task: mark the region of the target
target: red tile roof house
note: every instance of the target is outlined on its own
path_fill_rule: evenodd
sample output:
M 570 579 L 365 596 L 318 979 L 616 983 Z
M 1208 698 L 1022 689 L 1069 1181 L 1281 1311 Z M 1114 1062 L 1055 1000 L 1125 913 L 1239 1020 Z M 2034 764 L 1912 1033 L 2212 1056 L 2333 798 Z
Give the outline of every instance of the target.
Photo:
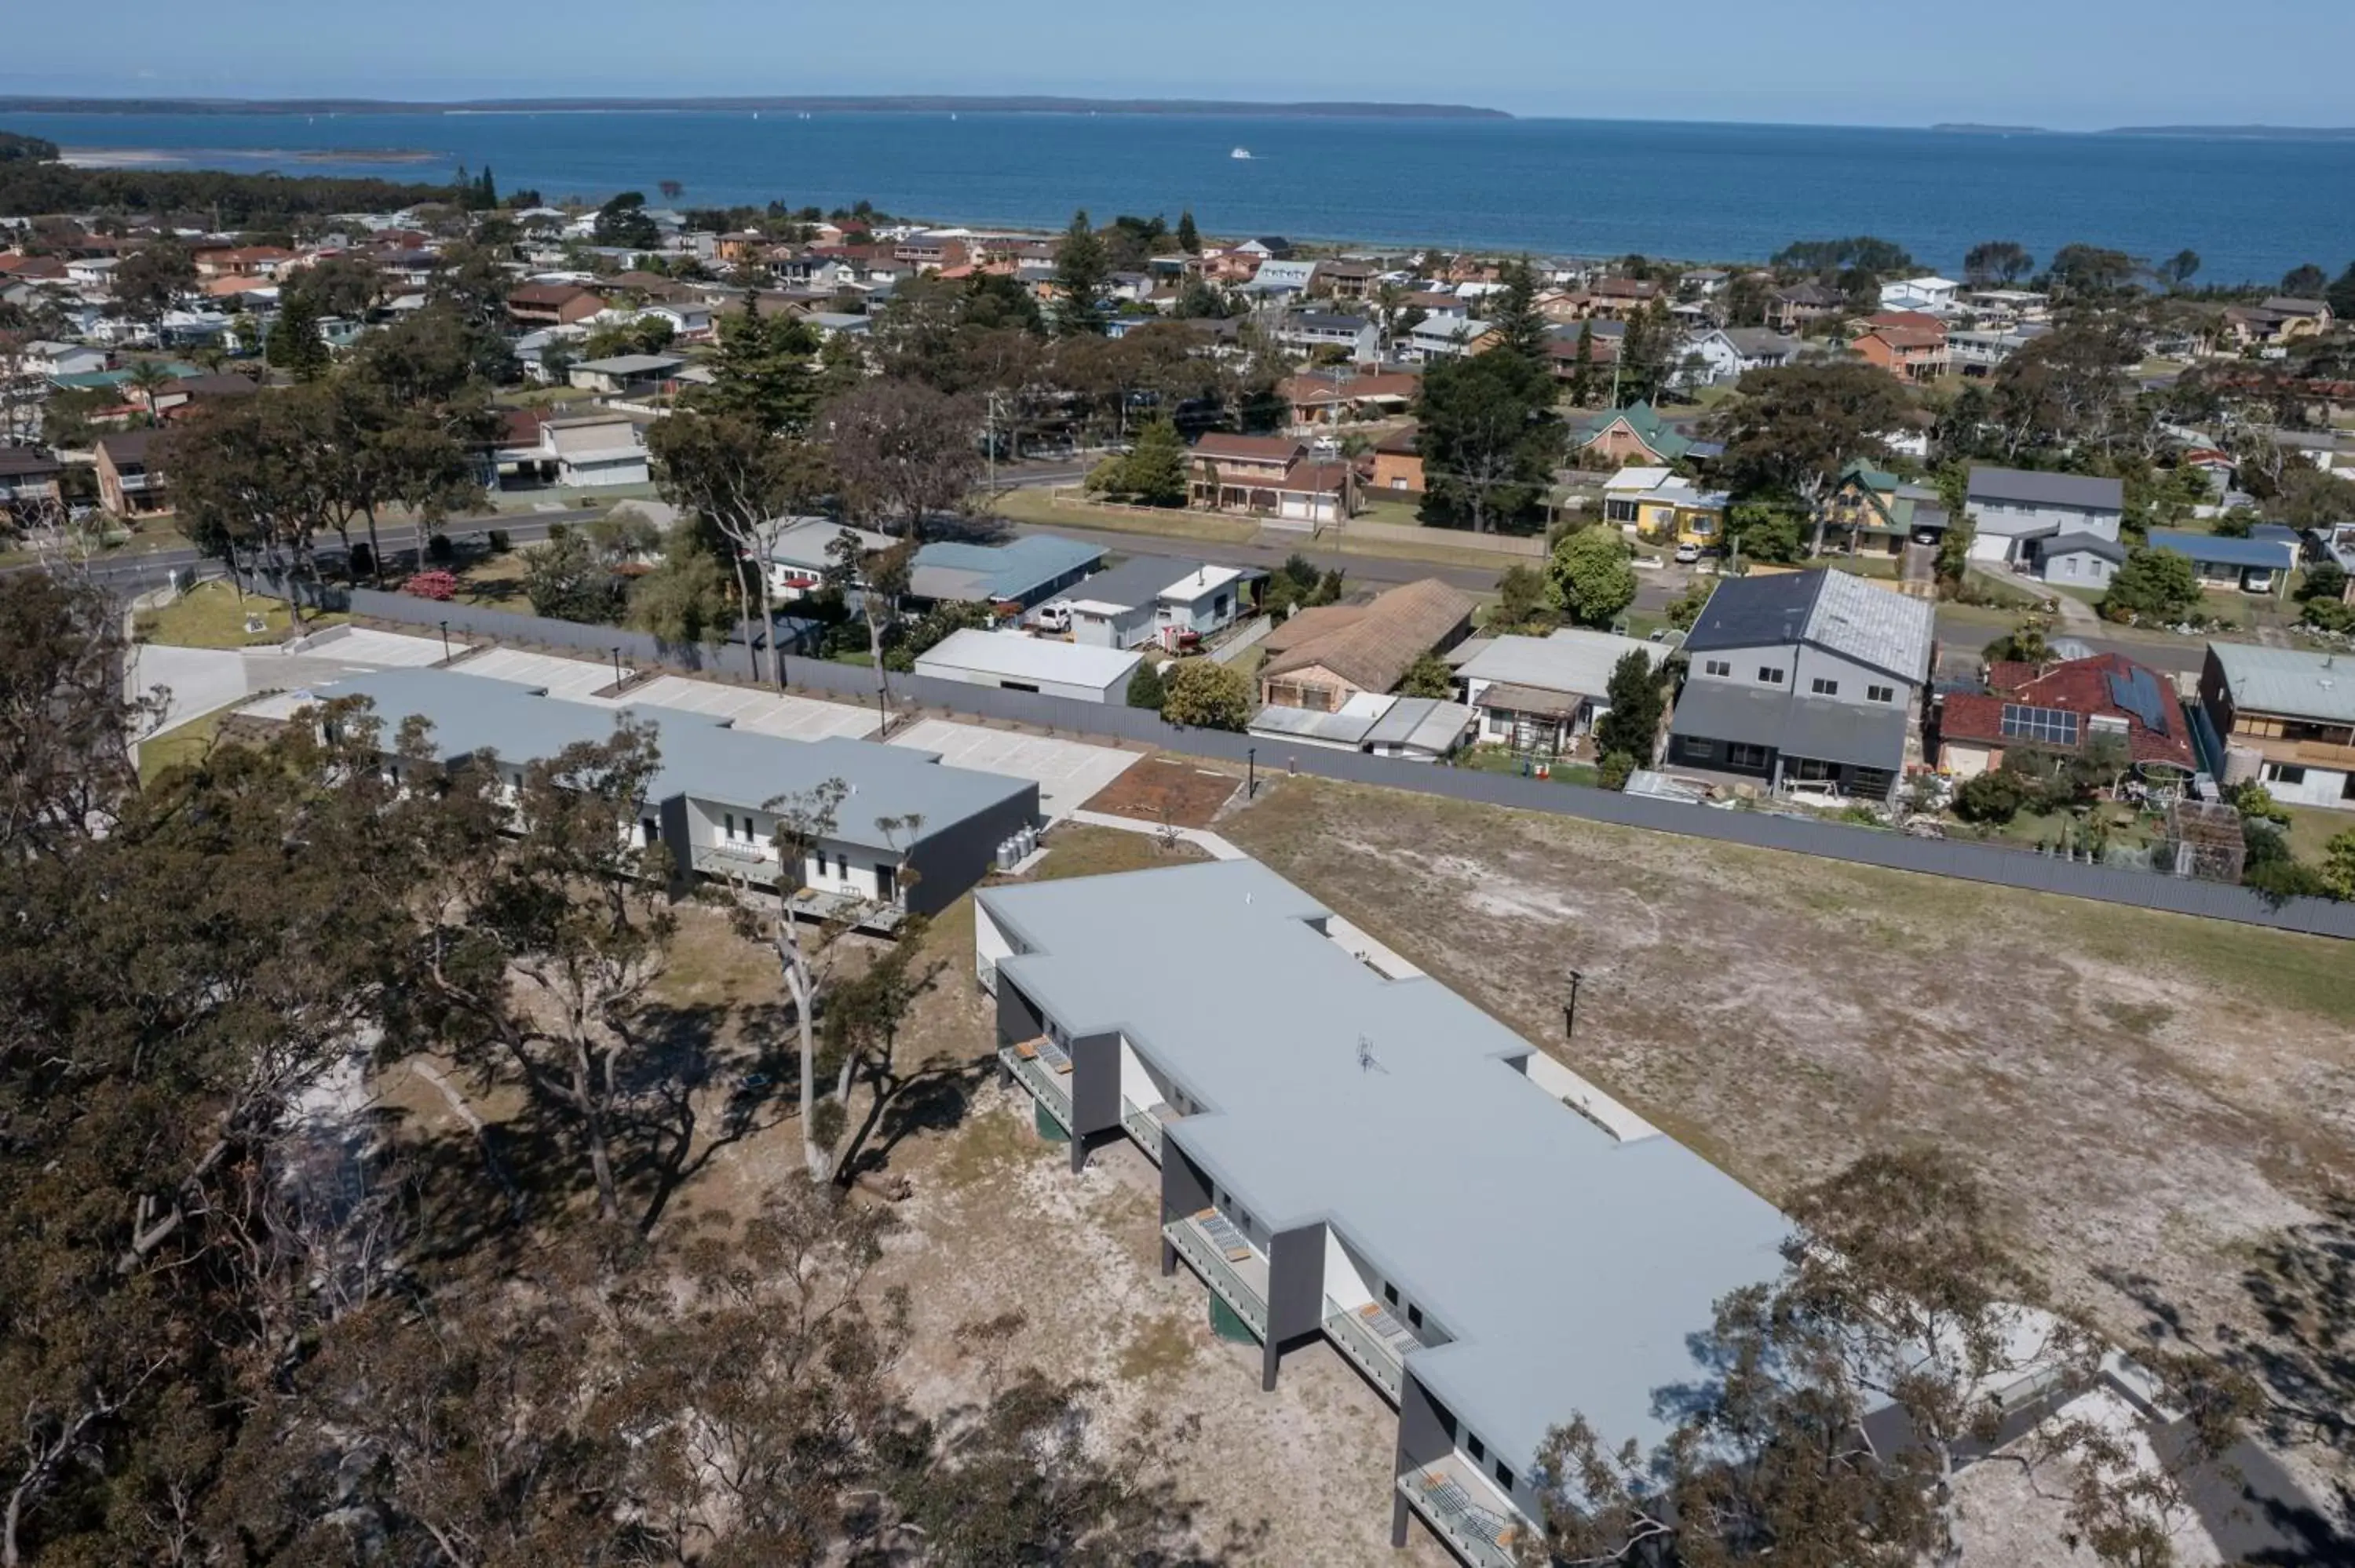
M 1341 522 L 1358 508 L 1357 474 L 1347 461 L 1312 460 L 1304 443 L 1288 438 L 1246 436 L 1215 432 L 1200 437 L 1191 450 L 1188 503 L 1194 508 L 1311 524 Z
M 1852 341 L 1849 346 L 1867 361 L 1907 381 L 1927 381 L 1945 373 L 1949 365 L 1949 345 L 1945 325 L 1935 318 L 1915 313 L 1887 313 L 1866 318 L 1867 330 Z
M 2115 653 L 2057 663 L 1996 662 L 1989 667 L 1987 694 L 1950 693 L 1941 698 L 1934 725 L 1937 767 L 1963 779 L 2001 767 L 2009 749 L 2030 747 L 2041 753 L 2076 755 L 2102 735 L 2115 736 L 2125 743 L 2135 768 L 2161 782 L 2177 782 L 2198 768 L 2188 726 L 2171 682 L 2158 673 Z

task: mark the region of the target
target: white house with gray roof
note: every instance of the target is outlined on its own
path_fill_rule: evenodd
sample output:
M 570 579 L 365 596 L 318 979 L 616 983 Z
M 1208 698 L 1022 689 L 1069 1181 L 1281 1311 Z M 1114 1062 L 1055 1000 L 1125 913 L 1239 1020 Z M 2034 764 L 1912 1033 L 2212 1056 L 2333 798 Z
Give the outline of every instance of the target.
M 1672 767 L 1764 779 L 1770 790 L 1809 789 L 1881 802 L 1891 798 L 1909 757 L 1918 757 L 1922 696 L 1929 680 L 1934 650 L 1932 605 L 1837 570 L 1749 576 L 1721 582 L 1683 643 L 1690 666 L 1672 715 L 1667 761 Z
M 698 874 L 808 891 L 822 913 L 835 901 L 871 902 L 905 913 L 932 914 L 950 904 L 992 870 L 997 845 L 1040 818 L 1036 782 L 943 765 L 937 753 L 838 736 L 807 741 L 738 730 L 724 717 L 647 705 L 609 707 L 558 699 L 532 687 L 432 669 L 392 669 L 355 676 L 315 692 L 319 701 L 363 696 L 390 736 L 411 715 L 430 721 L 434 755 L 443 765 L 490 767 L 518 787 L 525 768 L 577 744 L 606 742 L 624 719 L 654 726 L 661 768 L 641 808 L 638 833 L 644 845 L 668 848 L 680 892 Z M 847 788 L 831 830 L 799 866 L 783 866 L 776 840 L 782 800 L 805 796 L 834 779 Z
M 1589 1115 L 1570 1107 L 1581 1083 L 1476 1007 L 1365 940 L 1320 904 L 1255 861 L 1236 860 L 980 891 L 976 895 L 975 973 L 996 1004 L 1002 1069 L 1036 1100 L 1041 1131 L 1068 1139 L 1075 1171 L 1096 1148 L 1128 1140 L 1159 1166 L 1162 1270 L 1172 1275 L 1182 1261 L 1261 1345 L 1262 1388 L 1273 1389 L 1284 1358 L 1327 1340 L 1399 1411 L 1392 1525 L 1399 1546 L 1417 1517 L 1478 1568 L 1508 1568 L 1540 1508 L 1531 1477 L 1550 1429 L 1582 1414 L 1611 1445 L 1664 1437 L 1661 1395 L 1708 1377 L 1689 1338 L 1710 1329 L 1715 1301 L 1778 1274 L 1787 1224 L 1773 1206 L 1682 1146 L 1607 1104 Z M 1155 911 L 1154 953 L 1140 963 L 1132 936 L 1136 909 Z
M 2122 482 L 2118 479 L 1975 466 L 1969 471 L 1966 509 L 1977 526 L 1973 558 L 2011 564 L 2029 571 L 2037 567 L 2044 552 L 2067 536 L 2086 533 L 2115 543 L 2119 539 L 2125 498 Z

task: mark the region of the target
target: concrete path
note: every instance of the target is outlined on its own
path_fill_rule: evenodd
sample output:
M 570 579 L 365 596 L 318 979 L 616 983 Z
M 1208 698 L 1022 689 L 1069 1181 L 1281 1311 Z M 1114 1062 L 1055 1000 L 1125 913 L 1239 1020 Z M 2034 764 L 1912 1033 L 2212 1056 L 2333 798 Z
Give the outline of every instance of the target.
M 1248 858 L 1241 851 L 1221 836 L 1207 830 L 1187 827 L 1165 827 L 1161 824 L 1084 810 L 1071 811 L 1069 820 L 1081 824 L 1156 836 L 1169 833 L 1201 849 L 1215 860 L 1240 860 Z

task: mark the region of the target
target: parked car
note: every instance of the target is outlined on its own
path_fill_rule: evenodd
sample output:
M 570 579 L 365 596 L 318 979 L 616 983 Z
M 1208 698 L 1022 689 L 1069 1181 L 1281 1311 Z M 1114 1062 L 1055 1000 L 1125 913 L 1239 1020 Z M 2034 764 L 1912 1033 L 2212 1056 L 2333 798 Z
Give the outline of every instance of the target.
M 1678 545 L 1674 554 L 1674 560 L 1680 565 L 1689 565 L 1697 563 L 1700 556 L 1700 547 L 1695 543 L 1688 542 Z

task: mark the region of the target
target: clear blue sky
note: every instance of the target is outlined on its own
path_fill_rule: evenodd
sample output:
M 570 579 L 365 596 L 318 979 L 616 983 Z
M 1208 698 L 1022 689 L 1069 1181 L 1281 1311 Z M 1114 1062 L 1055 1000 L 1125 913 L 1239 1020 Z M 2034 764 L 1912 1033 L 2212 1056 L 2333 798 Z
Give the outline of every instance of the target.
M 2355 4 L 2333 0 L 1998 0 L 1968 6 L 1890 4 L 1887 0 L 1490 0 L 1456 7 L 1399 0 L 1310 6 L 1205 0 L 1190 7 L 1105 6 L 1102 12 L 941 0 L 825 7 L 802 0 L 565 0 L 550 5 L 418 0 L 388 8 L 348 0 L 114 0 L 82 5 L 26 2 L 10 20 L 0 93 L 273 97 L 295 94 L 428 99 L 494 95 L 917 92 L 1411 100 L 1476 103 L 1526 115 L 1900 125 L 1965 120 L 2078 129 L 2124 123 L 2355 124 L 2346 67 L 2355 57 Z

